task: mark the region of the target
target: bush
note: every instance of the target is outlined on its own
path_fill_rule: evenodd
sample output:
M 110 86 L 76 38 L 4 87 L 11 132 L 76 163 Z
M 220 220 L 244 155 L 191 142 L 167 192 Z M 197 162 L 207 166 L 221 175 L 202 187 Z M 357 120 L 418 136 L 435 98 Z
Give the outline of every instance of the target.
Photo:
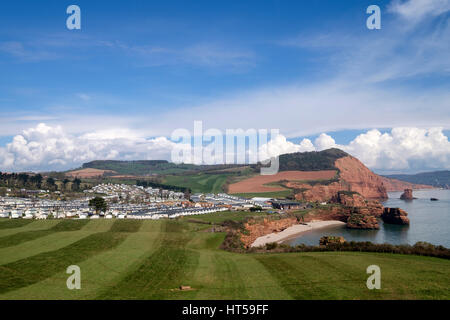
M 314 252 L 337 251 L 373 252 L 382 253 L 404 254 L 415 255 L 429 256 L 446 259 L 450 259 L 450 249 L 440 246 L 436 246 L 432 244 L 424 242 L 419 242 L 412 246 L 408 245 L 377 244 L 370 242 L 358 242 L 350 241 L 352 242 L 336 243 L 331 243 L 325 246 L 312 246 L 301 244 L 294 247 L 272 243 L 267 244 L 258 248 L 252 248 L 251 252 Z
M 266 246 L 266 250 L 272 250 L 277 248 L 278 247 L 278 243 L 277 242 L 273 242 L 271 243 L 267 243 Z

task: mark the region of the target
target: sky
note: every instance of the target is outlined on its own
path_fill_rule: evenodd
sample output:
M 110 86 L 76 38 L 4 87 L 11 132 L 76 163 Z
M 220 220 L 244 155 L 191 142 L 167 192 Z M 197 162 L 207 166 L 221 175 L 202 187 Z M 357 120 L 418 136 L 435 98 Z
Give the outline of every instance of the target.
M 450 169 L 450 10 L 450 0 L 252 1 L 137 1 L 105 1 L 17 0 L 3 1 L 0 11 L 0 171 L 63 170 L 79 167 L 83 162 L 99 159 L 170 159 L 175 142 L 170 138 L 175 130 L 181 128 L 193 131 L 194 121 L 202 120 L 204 129 L 280 129 L 280 136 L 268 143 L 276 150 L 271 153 L 322 150 L 329 147 L 338 147 L 357 157 L 372 170 L 381 173 L 409 173 L 423 171 Z M 74 3 L 81 8 L 81 30 L 68 30 L 66 8 Z M 377 4 L 381 10 L 381 30 L 368 30 L 366 8 Z

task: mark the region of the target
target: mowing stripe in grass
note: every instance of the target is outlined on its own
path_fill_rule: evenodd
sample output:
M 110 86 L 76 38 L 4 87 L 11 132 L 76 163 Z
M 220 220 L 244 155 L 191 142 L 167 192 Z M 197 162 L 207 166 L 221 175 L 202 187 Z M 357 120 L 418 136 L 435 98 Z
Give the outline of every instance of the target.
M 21 227 L 33 222 L 33 220 L 23 219 L 3 219 L 1 220 L 0 221 L 0 229 L 4 229 L 15 228 Z
M 50 277 L 58 272 L 64 271 L 68 266 L 82 262 L 92 256 L 113 248 L 119 245 L 127 237 L 128 233 L 116 232 L 104 232 L 91 235 L 68 246 L 55 251 L 42 253 L 31 257 L 0 266 L 0 293 L 4 293 L 13 290 L 30 285 Z
M 55 251 L 78 241 L 94 233 L 109 231 L 114 220 L 99 220 L 101 219 L 91 221 L 78 231 L 65 231 L 54 233 L 44 237 L 38 238 L 32 241 L 24 242 L 20 244 L 0 249 L 0 265 L 9 263 L 36 255 L 45 252 Z
M 203 250 L 197 243 L 196 246 L 200 255 L 199 264 L 193 279 L 189 282 L 196 289 L 183 294 L 183 298 L 190 299 L 272 299 L 275 297 L 278 299 L 291 299 L 291 296 L 278 284 L 276 280 L 261 263 L 254 259 L 254 255 L 246 254 L 236 254 L 217 249 L 211 247 L 213 241 L 211 239 L 204 241 L 203 247 L 209 247 L 211 250 Z M 218 234 L 205 234 L 214 239 Z M 192 244 L 197 241 L 191 241 Z
M 319 299 L 324 298 L 325 292 L 316 287 L 312 286 L 311 282 L 312 278 L 311 272 L 304 272 L 305 270 L 313 270 L 320 277 L 326 277 L 327 273 L 319 266 L 313 265 L 308 261 L 302 262 L 302 267 L 296 268 L 284 260 L 282 256 L 276 255 L 260 255 L 255 258 L 264 265 L 274 277 L 278 279 L 279 284 L 295 299 L 303 299 L 308 298 L 312 299 L 317 298 Z
M 120 219 L 122 220 L 115 220 L 115 221 L 110 230 L 112 232 L 137 232 L 142 225 L 143 224 L 143 220 L 124 220 Z
M 132 270 L 118 283 L 103 291 L 97 298 L 102 299 L 158 299 L 175 298 L 176 292 L 172 291 L 183 284 L 183 280 L 192 277 L 198 263 L 199 254 L 195 251 L 186 249 L 185 246 L 193 236 L 193 233 L 185 232 L 174 232 L 178 229 L 184 230 L 185 225 L 178 221 L 164 221 L 165 228 L 160 248 L 142 262 L 136 269 Z
M 61 222 L 61 220 L 55 220 L 36 220 L 24 226 L 16 228 L 0 229 L 0 237 L 3 237 L 11 235 L 18 233 L 27 231 L 46 230 Z
M 279 283 L 277 278 L 258 261 L 253 255 L 241 254 L 234 254 L 229 256 L 235 261 L 235 264 L 239 266 L 239 273 L 245 284 L 247 295 L 252 299 L 292 299 L 288 292 Z
M 199 256 L 199 264 L 192 279 L 186 279 L 187 284 L 193 287 L 195 290 L 187 292 L 180 292 L 177 298 L 190 299 L 249 299 L 244 282 L 239 272 L 239 267 L 231 257 L 224 252 L 214 251 L 208 251 L 198 250 Z
M 89 222 L 89 220 L 63 220 L 57 224 L 47 230 L 41 230 L 27 231 L 21 232 L 8 236 L 0 238 L 0 248 L 3 248 L 15 245 L 49 235 L 56 232 L 69 231 L 75 231 L 79 230 Z
M 81 270 L 81 290 L 67 290 L 65 284 L 68 276 L 64 271 L 56 273 L 51 277 L 27 287 L 12 291 L 0 296 L 1 299 L 90 299 L 94 298 L 103 290 L 122 280 L 123 277 L 128 274 L 129 270 L 134 270 L 149 256 L 159 247 L 161 234 L 161 221 L 144 221 L 138 232 L 130 233 L 124 241 L 116 247 L 92 256 L 88 259 L 82 262 L 77 264 Z

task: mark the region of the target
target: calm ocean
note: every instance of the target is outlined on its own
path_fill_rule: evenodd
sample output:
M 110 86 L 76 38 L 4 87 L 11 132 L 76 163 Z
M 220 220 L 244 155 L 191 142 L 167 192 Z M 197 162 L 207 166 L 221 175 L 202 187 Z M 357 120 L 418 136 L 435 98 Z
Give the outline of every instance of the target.
M 326 235 L 342 236 L 348 241 L 370 241 L 376 243 L 405 244 L 414 244 L 419 241 L 425 241 L 437 245 L 442 245 L 450 249 L 450 190 L 422 190 L 413 192 L 413 196 L 418 199 L 410 201 L 404 201 L 399 199 L 401 192 L 393 192 L 389 193 L 389 199 L 382 204 L 387 207 L 398 207 L 407 211 L 410 222 L 410 226 L 402 226 L 385 224 L 380 220 L 380 230 L 356 230 L 348 229 L 344 226 L 335 226 L 304 233 L 298 237 L 288 241 L 286 243 L 293 245 L 304 243 L 310 245 L 318 245 L 321 236 Z M 431 197 L 439 199 L 439 201 L 430 201 Z

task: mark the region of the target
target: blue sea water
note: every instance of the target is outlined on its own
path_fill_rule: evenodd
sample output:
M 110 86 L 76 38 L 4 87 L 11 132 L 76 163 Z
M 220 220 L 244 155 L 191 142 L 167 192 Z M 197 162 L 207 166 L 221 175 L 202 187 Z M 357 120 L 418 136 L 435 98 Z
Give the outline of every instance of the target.
M 370 241 L 376 243 L 405 244 L 414 244 L 419 241 L 423 241 L 438 245 L 442 245 L 450 249 L 450 190 L 439 190 L 415 190 L 412 195 L 418 199 L 409 201 L 399 200 L 401 192 L 393 192 L 389 193 L 389 199 L 382 204 L 386 207 L 398 207 L 406 211 L 410 220 L 410 226 L 404 226 L 385 224 L 380 220 L 380 230 L 358 230 L 348 229 L 344 226 L 333 226 L 304 233 L 295 238 L 285 242 L 289 244 L 294 245 L 303 243 L 309 245 L 318 245 L 320 237 L 327 235 L 342 236 L 348 241 Z M 430 197 L 440 199 L 437 201 L 430 201 Z

